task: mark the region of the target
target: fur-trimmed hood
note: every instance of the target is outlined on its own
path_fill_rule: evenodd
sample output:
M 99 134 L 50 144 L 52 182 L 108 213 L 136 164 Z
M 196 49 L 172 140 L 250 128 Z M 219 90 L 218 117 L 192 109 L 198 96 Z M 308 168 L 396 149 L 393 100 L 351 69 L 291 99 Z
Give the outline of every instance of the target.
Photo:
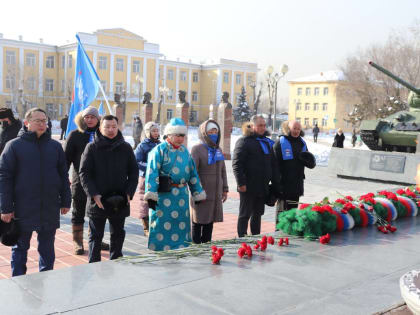
M 218 148 L 220 143 L 221 137 L 220 127 L 218 123 L 214 120 L 210 119 L 201 124 L 198 129 L 198 136 L 201 141 L 205 143 L 211 147 L 215 147 Z M 206 130 L 207 128 L 207 126 L 210 122 L 215 124 L 218 128 L 218 140 L 216 144 L 213 143 L 210 139 L 208 135 Z
M 242 135 L 245 137 L 254 136 L 255 134 L 253 129 L 253 125 L 252 122 L 245 122 L 242 126 Z M 265 131 L 264 136 L 269 137 L 271 136 L 271 134 L 267 129 L 266 132 Z
M 86 131 L 87 127 L 87 125 L 85 123 L 82 114 L 83 116 L 83 111 L 81 111 L 75 116 L 74 121 L 76 125 L 78 130 L 83 133 L 84 132 Z M 100 122 L 98 120 L 97 128 L 99 128 L 99 126 Z
M 288 136 L 290 135 L 289 122 L 290 121 L 284 121 L 281 126 L 282 131 L 282 135 Z M 300 135 L 300 137 L 304 137 L 305 134 L 303 130 L 301 130 Z

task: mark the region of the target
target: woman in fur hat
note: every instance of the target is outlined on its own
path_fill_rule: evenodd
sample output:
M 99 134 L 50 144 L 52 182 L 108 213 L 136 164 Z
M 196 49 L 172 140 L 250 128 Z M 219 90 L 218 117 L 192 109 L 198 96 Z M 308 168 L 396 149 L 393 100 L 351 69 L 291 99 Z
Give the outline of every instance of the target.
M 208 120 L 201 124 L 198 131 L 198 136 L 202 143 L 192 146 L 191 155 L 195 163 L 200 180 L 204 190 L 206 191 L 207 199 L 197 205 L 190 196 L 190 207 L 192 210 L 192 238 L 194 243 L 205 243 L 211 241 L 214 222 L 223 222 L 223 207 L 222 203 L 227 200 L 228 186 L 225 163 L 223 154 L 219 147 L 220 139 L 220 128 L 216 121 L 212 120 Z
M 149 152 L 157 145 L 160 143 L 159 136 L 159 125 L 153 122 L 147 122 L 144 128 L 144 138 L 142 142 L 138 145 L 134 153 L 139 167 L 139 186 L 140 212 L 139 216 L 142 221 L 145 236 L 148 236 L 149 230 L 149 210 L 148 203 L 144 200 L 145 186 L 145 179 L 148 156 Z

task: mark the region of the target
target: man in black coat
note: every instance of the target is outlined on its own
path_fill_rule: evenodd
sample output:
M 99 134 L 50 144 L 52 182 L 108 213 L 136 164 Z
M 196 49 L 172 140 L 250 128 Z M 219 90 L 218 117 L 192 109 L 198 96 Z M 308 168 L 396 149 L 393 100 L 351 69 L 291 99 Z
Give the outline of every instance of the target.
M 111 240 L 110 245 L 110 259 L 116 259 L 122 256 L 122 249 L 125 236 L 124 224 L 126 218 L 130 213 L 129 203 L 135 193 L 138 182 L 139 173 L 138 166 L 132 148 L 124 139 L 118 128 L 118 120 L 116 116 L 108 115 L 102 118 L 99 130 L 96 131 L 94 142 L 87 145 L 81 159 L 80 177 L 83 188 L 88 197 L 87 212 L 89 219 L 90 232 L 89 239 L 89 263 L 100 261 L 101 242 L 104 234 L 104 228 L 107 218 L 110 225 Z
M 73 203 L 72 214 L 72 227 L 74 254 L 79 255 L 83 255 L 84 251 L 83 242 L 84 219 L 86 210 L 87 197 L 82 187 L 79 174 L 81 157 L 87 144 L 94 141 L 95 132 L 99 127 L 100 116 L 98 110 L 94 107 L 89 107 L 78 113 L 74 119 L 77 129 L 73 130 L 68 136 L 64 145 L 64 151 L 66 156 L 68 168 L 73 164 L 72 182 L 71 187 Z M 108 244 L 102 243 L 102 250 L 108 250 L 109 248 Z
M 264 213 L 265 202 L 270 194 L 269 185 L 272 181 L 273 187 L 277 188 L 279 178 L 276 167 L 272 149 L 273 141 L 267 137 L 266 126 L 265 119 L 261 116 L 253 116 L 250 123 L 243 124 L 243 136 L 237 141 L 235 146 L 232 164 L 233 172 L 237 181 L 238 191 L 240 194 L 240 206 L 237 227 L 238 236 L 242 237 L 247 234 L 248 221 L 250 220 L 250 228 L 253 235 L 260 234 L 261 224 L 261 217 Z
M 60 124 L 61 132 L 60 139 L 61 141 L 64 137 L 64 139 L 66 138 L 65 135 L 67 129 L 68 121 L 68 115 L 65 115 L 64 118 L 61 119 Z
M 1 124 L 0 133 L 0 154 L 2 153 L 7 142 L 17 137 L 19 131 L 22 127 L 22 122 L 18 119 L 14 118 L 12 110 L 8 108 L 0 108 L 0 120 Z
M 301 152 L 307 152 L 307 146 L 302 136 L 302 129 L 300 123 L 296 121 L 290 121 L 284 135 L 281 136 L 276 142 L 273 147 L 278 170 L 281 178 L 279 190 L 282 192 L 282 199 L 284 203 L 284 210 L 289 210 L 298 206 L 299 198 L 304 194 L 304 182 L 305 176 L 304 172 L 305 164 L 301 159 Z
M 67 166 L 65 156 L 60 143 L 52 139 L 50 134 L 47 130 L 47 117 L 44 110 L 34 107 L 25 114 L 25 127 L 16 139 L 8 142 L 0 159 L 0 205 L 1 219 L 5 222 L 10 222 L 12 218 L 16 219 L 21 232 L 16 246 L 12 247 L 12 256 L 11 260 L 12 276 L 22 275 L 26 273 L 27 252 L 29 248 L 33 230 L 38 233 L 39 271 L 44 271 L 53 269 L 55 259 L 54 244 L 56 230 L 60 225 L 59 214 L 65 214 L 69 211 L 71 200 Z

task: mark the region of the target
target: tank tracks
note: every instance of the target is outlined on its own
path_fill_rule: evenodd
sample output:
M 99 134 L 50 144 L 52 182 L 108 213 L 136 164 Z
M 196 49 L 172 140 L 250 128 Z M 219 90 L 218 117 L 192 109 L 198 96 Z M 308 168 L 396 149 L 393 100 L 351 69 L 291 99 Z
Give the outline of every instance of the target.
M 379 146 L 379 136 L 376 130 L 361 130 L 360 135 L 361 139 L 366 145 L 370 150 L 379 151 L 377 150 L 382 150 L 381 146 Z

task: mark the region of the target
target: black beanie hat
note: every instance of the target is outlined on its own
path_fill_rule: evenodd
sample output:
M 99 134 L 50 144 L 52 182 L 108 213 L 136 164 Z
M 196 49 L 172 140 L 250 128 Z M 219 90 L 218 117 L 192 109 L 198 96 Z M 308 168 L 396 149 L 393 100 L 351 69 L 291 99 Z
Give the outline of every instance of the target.
M 7 118 L 12 119 L 14 118 L 12 110 L 9 108 L 0 108 L 0 119 L 2 119 Z

